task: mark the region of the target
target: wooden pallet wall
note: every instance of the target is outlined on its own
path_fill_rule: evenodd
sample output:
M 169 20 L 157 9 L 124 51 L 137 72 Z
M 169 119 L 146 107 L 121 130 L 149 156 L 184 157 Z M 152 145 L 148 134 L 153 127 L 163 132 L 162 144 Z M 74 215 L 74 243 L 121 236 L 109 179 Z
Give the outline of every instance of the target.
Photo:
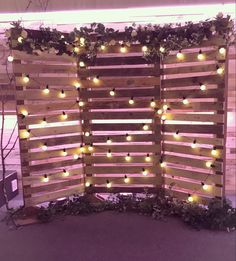
M 80 153 L 81 135 L 81 130 L 80 111 L 78 103 L 78 92 L 75 87 L 77 80 L 76 74 L 77 70 L 76 60 L 65 56 L 60 57 L 52 54 L 43 54 L 39 56 L 33 55 L 29 55 L 16 51 L 13 54 L 15 58 L 13 66 L 13 70 L 16 77 L 16 87 L 17 113 L 19 129 L 21 160 L 24 200 L 26 206 L 34 205 L 39 203 L 56 199 L 81 192 L 83 189 L 83 173 L 82 162 Z M 28 75 L 29 79 L 28 83 L 24 83 L 24 76 Z
M 214 197 L 221 197 L 225 194 L 223 186 L 224 182 L 224 163 L 225 154 L 224 145 L 226 116 L 225 111 L 225 74 L 227 70 L 225 63 L 225 56 L 219 53 L 219 46 L 214 44 L 206 45 L 201 48 L 181 50 L 183 55 L 182 59 L 177 59 L 177 52 L 173 53 L 163 60 L 162 71 L 163 77 L 162 82 L 161 97 L 164 103 L 168 105 L 169 110 L 165 114 L 166 118 L 162 126 L 164 160 L 166 164 L 164 171 L 165 188 L 170 192 L 177 196 L 185 199 L 191 195 L 194 200 L 203 200 Z M 198 56 L 200 49 L 204 57 L 203 61 L 198 59 Z M 218 67 L 223 68 L 224 72 L 221 74 L 216 73 Z M 207 89 L 201 91 L 203 83 Z
M 162 178 L 159 164 L 161 148 L 160 125 L 160 118 L 156 117 L 155 109 L 150 106 L 152 101 L 158 104 L 160 101 L 160 70 L 159 61 L 156 65 L 150 64 L 143 58 L 142 46 L 136 45 L 128 48 L 125 53 L 120 52 L 120 46 L 109 47 L 105 50 L 100 52 L 96 60 L 95 64 L 91 65 L 85 69 L 78 67 L 78 76 L 83 79 L 89 79 L 87 88 L 81 88 L 80 97 L 85 103 L 82 114 L 83 123 L 83 133 L 88 132 L 90 136 L 84 137 L 85 145 L 94 145 L 94 151 L 89 155 L 84 158 L 85 165 L 86 185 L 88 189 L 92 186 L 94 192 L 143 192 L 147 189 L 151 190 L 162 184 Z M 94 84 L 94 77 L 98 77 Z

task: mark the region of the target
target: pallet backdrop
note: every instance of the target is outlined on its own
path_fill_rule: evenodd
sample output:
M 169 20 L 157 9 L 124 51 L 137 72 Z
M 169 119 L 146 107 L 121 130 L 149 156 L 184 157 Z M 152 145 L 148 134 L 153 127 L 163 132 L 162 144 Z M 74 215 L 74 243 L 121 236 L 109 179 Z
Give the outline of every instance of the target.
M 225 56 L 219 53 L 220 43 L 216 40 L 195 48 L 182 51 L 183 56 L 179 60 L 174 52 L 154 64 L 148 63 L 143 57 L 142 46 L 134 45 L 128 48 L 125 53 L 121 53 L 119 46 L 110 47 L 99 53 L 95 63 L 81 69 L 79 62 L 70 57 L 47 54 L 38 56 L 28 55 L 15 50 L 13 69 L 16 76 L 16 94 L 23 182 L 25 204 L 28 206 L 82 192 L 86 190 L 98 193 L 111 192 L 151 192 L 163 186 L 177 197 L 186 199 L 191 195 L 193 199 L 200 202 L 213 197 L 222 197 L 224 193 L 225 124 L 226 120 L 225 107 L 225 73 L 220 74 L 216 71 L 222 67 L 226 72 Z M 197 57 L 200 47 L 204 55 L 204 61 L 199 61 Z M 29 82 L 25 83 L 23 78 L 29 75 Z

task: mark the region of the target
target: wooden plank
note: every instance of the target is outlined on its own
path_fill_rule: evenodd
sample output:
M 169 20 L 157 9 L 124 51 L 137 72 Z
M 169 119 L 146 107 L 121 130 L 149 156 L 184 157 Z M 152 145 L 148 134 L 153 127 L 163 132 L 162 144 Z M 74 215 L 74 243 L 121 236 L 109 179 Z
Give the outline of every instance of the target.
M 218 175 L 210 173 L 201 172 L 197 171 L 183 169 L 175 167 L 171 167 L 167 166 L 169 167 L 165 167 L 165 174 L 175 177 L 180 177 L 190 179 L 197 180 L 201 182 L 207 181 L 207 183 L 212 184 L 222 184 L 222 179 L 223 179 L 222 175 Z
M 206 102 L 202 100 L 201 101 L 195 102 L 191 102 L 188 104 L 184 104 L 181 102 L 166 102 L 170 109 L 177 110 L 198 111 L 206 111 L 211 112 L 209 111 L 223 110 L 223 103 L 222 101 L 212 102 Z
M 142 175 L 143 168 L 145 168 L 145 171 L 146 169 L 148 173 L 153 174 L 155 170 L 156 169 L 151 166 L 142 165 L 138 166 L 101 166 L 103 167 L 95 166 L 87 166 L 85 167 L 85 171 L 86 173 L 97 174 L 138 174 Z
M 224 121 L 224 119 L 223 114 L 182 114 L 166 113 L 165 115 L 167 120 L 181 121 L 196 122 L 206 122 L 223 123 Z

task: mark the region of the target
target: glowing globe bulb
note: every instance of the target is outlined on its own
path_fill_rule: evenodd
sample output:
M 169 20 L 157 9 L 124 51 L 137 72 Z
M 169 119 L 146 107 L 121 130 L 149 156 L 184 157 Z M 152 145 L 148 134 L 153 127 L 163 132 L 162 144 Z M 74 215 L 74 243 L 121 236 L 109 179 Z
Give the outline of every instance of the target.
M 189 202 L 193 202 L 194 200 L 192 196 L 190 196 L 192 195 L 188 196 L 188 200 Z
M 45 174 L 43 178 L 43 182 L 49 182 L 49 177 Z
M 75 82 L 74 85 L 76 89 L 79 89 L 81 86 L 82 85 L 78 82 Z
M 129 183 L 129 179 L 125 174 L 124 181 L 125 183 Z
M 143 46 L 142 49 L 143 52 L 147 52 L 148 51 L 148 47 L 147 46 Z
M 160 163 L 160 167 L 162 168 L 166 167 L 166 163 L 162 161 Z
M 176 59 L 183 60 L 184 58 L 184 54 L 180 51 L 179 51 L 176 56 L 178 58 Z
M 160 116 L 163 112 L 162 109 L 158 109 L 157 112 Z
M 62 115 L 62 119 L 65 120 L 69 117 L 68 116 L 63 110 Z
M 112 186 L 111 181 L 110 183 L 107 179 L 107 185 L 106 183 L 107 188 L 111 188 L 111 184 Z
M 134 101 L 132 97 L 129 101 L 129 104 L 132 105 L 134 104 Z
M 127 52 L 127 48 L 125 46 L 121 46 L 120 51 L 122 53 L 123 53 Z
M 212 164 L 212 162 L 211 161 L 207 161 L 206 163 L 206 167 L 211 168 Z
M 83 107 L 84 106 L 84 102 L 83 101 L 79 101 L 79 103 L 78 103 L 80 107 Z
M 75 160 L 79 159 L 79 155 L 78 154 L 74 154 L 73 157 Z
M 107 157 L 110 158 L 112 157 L 112 154 L 110 150 L 107 152 Z
M 85 134 L 86 137 L 89 137 L 90 136 L 90 132 L 86 131 Z
M 100 83 L 99 82 L 99 76 L 97 76 L 93 78 L 93 82 L 96 84 Z
M 132 139 L 132 137 L 128 134 L 126 134 L 126 139 L 127 141 L 131 141 Z
M 197 56 L 197 57 L 199 61 L 203 61 L 205 59 L 205 55 L 203 54 L 201 50 L 200 50 Z
M 197 146 L 196 141 L 195 141 L 191 144 L 191 148 L 195 149 Z
M 85 147 L 82 145 L 80 145 L 80 152 L 83 153 L 85 152 Z
M 60 98 L 65 98 L 66 96 L 65 92 L 63 91 L 65 90 L 61 90 L 60 95 L 59 93 Z
M 148 130 L 149 128 L 150 127 L 146 124 L 143 125 L 143 130 Z
M 179 139 L 180 137 L 178 130 L 175 134 L 174 132 L 174 135 L 173 135 L 175 139 Z
M 24 75 L 23 77 L 23 81 L 24 83 L 28 83 L 29 81 L 29 76 L 28 75 Z
M 148 175 L 148 171 L 147 170 L 143 168 L 142 171 L 142 175 L 147 176 Z
M 115 89 L 114 89 L 109 92 L 110 96 L 115 96 Z
M 168 105 L 164 104 L 166 105 L 163 105 L 163 109 L 165 112 L 168 108 Z
M 220 47 L 222 48 L 219 48 L 219 52 L 221 55 L 225 55 L 226 53 L 226 49 L 224 47 Z
M 62 156 L 67 156 L 68 153 L 67 153 L 66 149 L 63 149 L 62 154 Z
M 80 67 L 85 67 L 85 63 L 82 61 L 80 61 L 79 64 Z
M 125 158 L 126 161 L 130 161 L 131 159 L 129 152 Z
M 111 144 L 112 142 L 112 141 L 108 136 L 107 140 L 107 144 Z
M 22 138 L 29 138 L 30 136 L 30 130 L 25 130 L 23 133 Z
M 43 90 L 44 95 L 45 94 L 49 94 L 50 90 L 49 91 L 49 86 L 47 85 Z
M 46 143 L 42 145 L 42 150 L 45 151 L 47 150 L 47 144 Z
M 206 85 L 202 84 L 200 84 L 200 90 L 205 91 L 206 89 Z
M 25 117 L 28 116 L 28 111 L 26 109 L 22 109 L 24 110 L 21 110 L 21 114 Z
M 23 42 L 23 37 L 21 36 L 20 35 L 17 39 L 18 42 L 21 43 Z
M 89 145 L 88 148 L 88 149 L 91 153 L 94 149 L 92 145 Z
M 106 46 L 105 45 L 101 45 L 100 47 L 103 52 L 106 48 Z
M 63 175 L 64 177 L 68 177 L 69 176 L 69 172 L 68 171 L 64 169 L 63 171 Z
M 150 107 L 154 108 L 156 105 L 156 103 L 153 99 L 150 103 Z
M 224 71 L 223 67 L 218 67 L 217 70 L 217 74 L 222 75 Z
M 161 46 L 159 49 L 160 52 L 163 53 L 165 52 L 165 48 Z
M 14 58 L 12 55 L 9 55 L 7 58 L 8 62 L 13 62 Z
M 85 185 L 86 187 L 90 187 L 90 182 L 86 181 Z
M 185 98 L 183 98 L 183 102 L 182 100 L 183 104 L 185 104 L 185 105 L 189 104 L 189 100 Z
M 80 50 L 79 47 L 74 47 L 73 51 L 76 53 L 79 53 Z
M 203 190 L 207 191 L 209 189 L 209 185 L 205 184 L 202 185 Z
M 217 152 L 216 148 L 214 148 L 211 150 L 211 154 L 214 156 L 217 156 Z
M 161 120 L 165 121 L 166 119 L 166 115 L 162 115 L 161 118 Z

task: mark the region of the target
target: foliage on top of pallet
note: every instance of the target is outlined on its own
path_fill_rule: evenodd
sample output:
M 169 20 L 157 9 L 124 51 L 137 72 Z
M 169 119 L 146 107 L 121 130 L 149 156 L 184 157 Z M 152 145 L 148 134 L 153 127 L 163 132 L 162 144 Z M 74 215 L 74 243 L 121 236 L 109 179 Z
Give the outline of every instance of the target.
M 192 22 L 186 22 L 184 26 L 180 24 L 166 24 L 162 26 L 149 24 L 144 26 L 134 24 L 126 27 L 121 31 L 106 27 L 100 23 L 93 23 L 87 27 L 75 28 L 71 33 L 64 33 L 60 32 L 55 29 L 46 28 L 42 28 L 38 31 L 29 30 L 24 28 L 19 22 L 12 23 L 13 29 L 6 31 L 10 48 L 38 55 L 45 51 L 59 55 L 67 54 L 68 55 L 78 57 L 85 62 L 93 61 L 96 57 L 98 52 L 105 52 L 106 48 L 110 48 L 118 46 L 121 52 L 127 52 L 132 44 L 141 44 L 140 51 L 142 50 L 147 60 L 154 61 L 161 56 L 168 55 L 170 51 L 201 45 L 205 41 L 211 40 L 214 36 L 222 38 L 224 44 L 234 41 L 233 22 L 229 15 L 225 18 L 221 12 L 212 20 L 202 21 L 196 24 Z

